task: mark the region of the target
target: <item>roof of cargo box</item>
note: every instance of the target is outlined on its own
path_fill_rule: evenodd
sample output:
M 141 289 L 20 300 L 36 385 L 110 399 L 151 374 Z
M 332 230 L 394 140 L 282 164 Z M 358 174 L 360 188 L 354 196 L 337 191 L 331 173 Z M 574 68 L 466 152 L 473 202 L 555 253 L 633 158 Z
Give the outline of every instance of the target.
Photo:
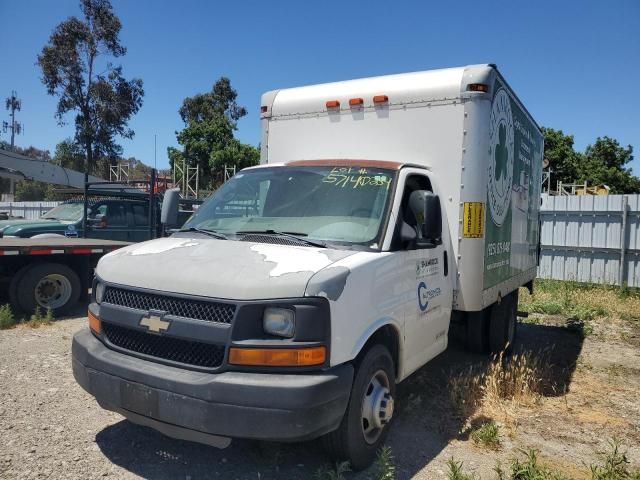
M 463 83 L 482 82 L 495 66 L 487 64 L 381 76 L 277 90 L 265 93 L 263 97 L 263 113 L 273 116 L 292 115 L 326 111 L 328 106 L 327 102 L 337 101 L 337 107 L 344 106 L 349 107 L 351 101 L 361 101 L 360 105 L 365 107 L 374 105 L 374 97 L 393 104 L 418 103 L 459 98 L 462 92 Z

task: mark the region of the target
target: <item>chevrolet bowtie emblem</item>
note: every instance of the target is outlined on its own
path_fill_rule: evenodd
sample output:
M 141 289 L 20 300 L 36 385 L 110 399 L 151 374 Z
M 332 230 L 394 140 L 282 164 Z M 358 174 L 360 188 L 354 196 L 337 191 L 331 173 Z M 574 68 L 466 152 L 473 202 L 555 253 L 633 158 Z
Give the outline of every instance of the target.
M 170 321 L 166 321 L 161 318 L 164 316 L 164 313 L 156 314 L 160 312 L 149 312 L 148 316 L 143 317 L 140 322 L 140 326 L 146 326 L 150 331 L 154 332 L 159 333 L 168 329 L 170 325 Z

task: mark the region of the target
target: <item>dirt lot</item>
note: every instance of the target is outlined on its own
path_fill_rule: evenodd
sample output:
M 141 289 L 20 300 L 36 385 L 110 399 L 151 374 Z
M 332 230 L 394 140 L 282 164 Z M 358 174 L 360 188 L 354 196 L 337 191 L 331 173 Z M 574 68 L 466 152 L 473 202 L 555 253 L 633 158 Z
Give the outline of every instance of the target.
M 612 291 L 586 289 L 558 290 L 554 286 L 533 297 L 522 295 L 520 307 L 539 312 L 519 325 L 518 352 L 530 351 L 543 367 L 535 371 L 540 389 L 525 401 L 506 399 L 461 405 L 450 394 L 453 382 L 488 371 L 483 357 L 463 353 L 453 341 L 451 349 L 400 385 L 398 414 L 388 442 L 395 458 L 397 478 L 435 479 L 447 477 L 450 458 L 463 462 L 464 470 L 492 480 L 497 460 L 507 466 L 514 457 L 523 458 L 522 450 L 537 449 L 542 462 L 571 479 L 590 478 L 589 465 L 598 461 L 610 438 L 617 437 L 625 447 L 632 466 L 640 467 L 640 297 L 623 297 Z M 0 478 L 174 478 L 285 479 L 310 478 L 327 460 L 317 442 L 289 446 L 235 440 L 226 451 L 167 438 L 154 431 L 128 423 L 115 414 L 100 409 L 93 399 L 76 385 L 71 372 L 70 347 L 73 333 L 86 326 L 84 318 L 69 318 L 35 329 L 23 325 L 0 332 Z M 498 424 L 500 445 L 493 450 L 474 443 L 469 436 L 474 427 L 492 418 Z M 344 477 L 356 479 L 376 478 L 373 469 Z

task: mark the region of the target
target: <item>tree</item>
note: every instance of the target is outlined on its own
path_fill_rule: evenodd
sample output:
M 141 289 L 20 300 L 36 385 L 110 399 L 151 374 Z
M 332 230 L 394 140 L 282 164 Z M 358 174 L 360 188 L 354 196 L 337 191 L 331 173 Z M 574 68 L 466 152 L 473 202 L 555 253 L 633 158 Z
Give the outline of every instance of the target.
M 573 183 L 577 175 L 579 162 L 581 164 L 580 154 L 574 150 L 574 139 L 572 135 L 565 135 L 562 130 L 557 130 L 550 128 L 543 127 L 542 129 L 544 136 L 544 158 L 548 160 L 552 171 L 551 178 L 552 189 L 556 187 L 557 181 L 561 181 L 564 183 Z
M 130 118 L 140 109 L 144 93 L 142 79 L 126 80 L 122 74 L 122 67 L 103 60 L 107 55 L 116 58 L 126 55 L 126 48 L 121 45 L 119 38 L 121 24 L 108 0 L 81 0 L 80 5 L 84 20 L 72 16 L 56 27 L 37 59 L 43 74 L 42 80 L 49 94 L 59 97 L 56 114 L 59 124 L 63 124 L 65 115 L 75 110 L 75 141 L 82 146 L 86 159 L 85 174 L 94 169 L 95 160 L 103 156 L 113 158 L 121 154 L 122 149 L 115 141 L 116 136 L 132 138 L 135 132 L 126 126 Z
M 590 185 L 605 185 L 609 187 L 611 193 L 640 193 L 640 179 L 636 177 L 628 166 L 633 159 L 633 150 L 631 145 L 623 148 L 618 141 L 606 136 L 597 138 L 594 144 L 587 147 L 584 153 L 575 151 L 573 136 L 564 134 L 561 130 L 555 130 L 551 128 L 543 128 L 545 140 L 545 147 L 544 158 L 548 159 L 552 173 L 551 180 L 552 189 L 556 187 L 557 181 L 561 181 L 566 184 L 582 183 L 586 182 Z
M 234 136 L 238 120 L 247 114 L 246 109 L 236 103 L 237 93 L 232 87 L 229 78 L 221 77 L 213 86 L 210 92 L 186 98 L 178 112 L 185 125 L 184 129 L 176 133 L 178 143 L 183 146 L 182 150 L 170 146 L 167 151 L 171 166 L 177 163 L 181 165 L 184 160 L 189 167 L 198 167 L 203 184 L 212 187 L 223 179 L 221 173 L 225 166 L 240 168 L 257 164 L 259 159 L 259 152 L 255 147 L 239 142 Z
M 621 146 L 617 140 L 604 135 L 604 137 L 598 137 L 593 145 L 587 146 L 584 156 L 584 166 L 583 173 L 577 176 L 594 184 L 602 184 L 607 185 L 612 193 L 640 193 L 640 179 L 633 175 L 632 169 L 627 166 L 633 159 L 633 149 L 630 144 L 625 148 Z
M 57 144 L 52 162 L 60 166 L 78 171 L 82 171 L 84 167 L 85 156 L 82 146 L 70 138 L 68 138 Z M 89 173 L 95 173 L 95 164 L 92 168 Z

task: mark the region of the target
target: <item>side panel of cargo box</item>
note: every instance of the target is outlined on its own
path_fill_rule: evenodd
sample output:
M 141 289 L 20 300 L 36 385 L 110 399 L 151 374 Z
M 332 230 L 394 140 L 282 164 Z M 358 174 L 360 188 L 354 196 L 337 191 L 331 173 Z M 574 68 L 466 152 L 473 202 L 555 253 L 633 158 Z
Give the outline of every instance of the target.
M 466 103 L 465 118 L 465 147 L 466 155 L 463 176 L 466 180 L 461 200 L 461 266 L 457 308 L 468 311 L 478 310 L 492 304 L 500 298 L 532 280 L 536 276 L 542 165 L 544 147 L 542 134 L 538 126 L 500 75 L 496 72 L 488 79 L 490 91 L 482 97 Z M 480 298 L 477 285 L 483 285 Z

